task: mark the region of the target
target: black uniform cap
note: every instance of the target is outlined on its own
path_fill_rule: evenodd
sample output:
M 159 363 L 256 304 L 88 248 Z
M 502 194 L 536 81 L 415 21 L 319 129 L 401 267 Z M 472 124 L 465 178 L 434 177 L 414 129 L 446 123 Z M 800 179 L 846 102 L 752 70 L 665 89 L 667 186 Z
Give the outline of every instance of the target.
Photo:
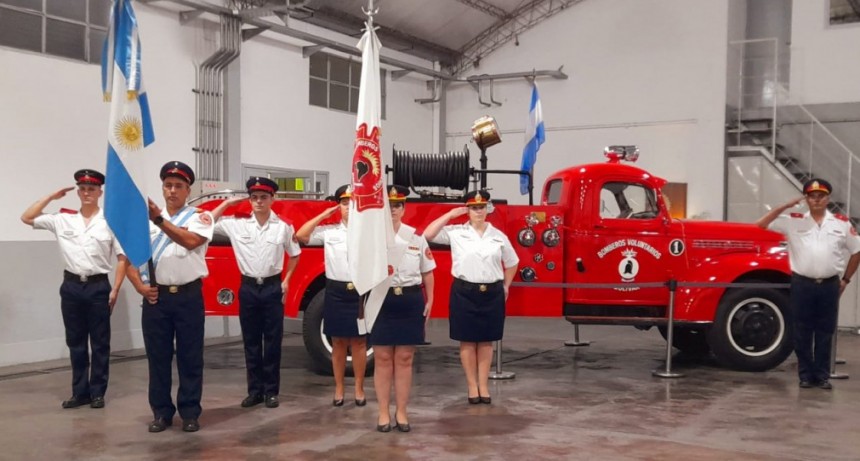
M 87 184 L 88 185 L 102 186 L 105 181 L 105 176 L 101 173 L 95 170 L 89 169 L 81 169 L 74 173 L 74 178 L 77 185 Z
M 250 177 L 246 183 L 246 187 L 249 194 L 255 191 L 259 191 L 266 192 L 272 195 L 279 190 L 278 184 L 270 179 L 269 178 L 261 177 L 253 176 L 255 177 Z
M 351 198 L 352 194 L 349 183 L 339 187 L 335 192 L 333 197 L 335 201 L 339 201 L 345 198 Z
M 387 187 L 389 202 L 405 202 L 408 195 L 409 195 L 410 191 L 407 187 L 398 185 L 389 185 Z
M 190 185 L 194 185 L 195 177 L 193 170 L 185 163 L 178 161 L 169 161 L 161 168 L 160 177 L 162 181 L 167 177 L 177 177 L 186 181 Z
M 472 191 L 466 194 L 464 198 L 466 205 L 485 205 L 489 202 L 490 198 L 490 193 L 485 190 L 480 190 L 476 191 Z
M 823 192 L 829 195 L 832 193 L 832 185 L 828 181 L 821 179 L 817 178 L 813 178 L 804 183 L 803 187 L 803 191 L 804 195 L 817 191 Z

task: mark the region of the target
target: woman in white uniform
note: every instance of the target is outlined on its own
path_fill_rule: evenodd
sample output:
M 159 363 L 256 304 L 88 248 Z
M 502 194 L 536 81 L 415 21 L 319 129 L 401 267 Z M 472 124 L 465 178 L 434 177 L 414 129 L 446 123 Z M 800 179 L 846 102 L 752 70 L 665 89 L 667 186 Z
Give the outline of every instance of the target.
M 389 410 L 391 389 L 393 380 L 396 407 L 394 428 L 402 432 L 407 432 L 411 430 L 407 415 L 407 407 L 412 381 L 412 366 L 415 346 L 424 342 L 424 327 L 433 303 L 434 278 L 432 272 L 436 265 L 425 238 L 415 233 L 415 228 L 402 223 L 408 188 L 401 186 L 391 186 L 388 191 L 392 222 L 395 233 L 395 257 L 399 257 L 390 287 L 370 335 L 370 343 L 374 346 L 375 358 L 374 382 L 379 408 L 377 432 L 390 432 L 392 428 Z
M 451 245 L 452 271 L 453 281 L 450 293 L 450 338 L 460 342 L 460 360 L 466 376 L 468 391 L 469 404 L 491 403 L 488 385 L 489 371 L 492 360 L 493 347 L 492 342 L 502 339 L 505 319 L 505 302 L 518 265 L 519 259 L 506 235 L 486 221 L 488 202 L 491 194 L 483 190 L 469 192 L 465 197 L 465 207 L 454 208 L 434 221 L 425 229 L 424 237 L 433 242 Z M 468 214 L 468 222 L 461 224 L 446 225 L 451 219 Z
M 363 386 L 366 367 L 366 337 L 358 332 L 358 323 L 360 298 L 349 276 L 347 253 L 347 226 L 349 215 L 349 204 L 351 192 L 346 184 L 336 190 L 334 198 L 338 203 L 307 222 L 296 232 L 296 238 L 301 243 L 311 245 L 324 245 L 324 253 L 326 278 L 325 299 L 323 313 L 323 333 L 332 338 L 332 364 L 336 387 L 333 402 L 333 406 L 344 406 L 344 383 L 346 370 L 347 352 L 351 349 L 355 384 L 355 402 L 357 406 L 367 405 Z M 337 224 L 319 226 L 320 223 L 339 210 L 343 219 Z

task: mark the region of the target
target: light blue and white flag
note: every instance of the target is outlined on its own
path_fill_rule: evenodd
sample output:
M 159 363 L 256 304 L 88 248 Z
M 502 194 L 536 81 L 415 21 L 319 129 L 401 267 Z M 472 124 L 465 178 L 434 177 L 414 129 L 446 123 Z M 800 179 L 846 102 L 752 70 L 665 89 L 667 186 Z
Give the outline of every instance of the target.
M 533 172 L 533 168 L 536 161 L 538 151 L 540 147 L 545 141 L 545 132 L 542 114 L 541 104 L 536 83 L 533 82 L 533 86 L 528 119 L 525 131 L 525 145 L 523 151 L 521 170 Z M 520 192 L 524 195 L 528 193 L 528 176 L 520 175 Z
M 139 186 L 146 183 L 135 179 L 136 173 L 143 171 L 145 166 L 143 149 L 154 141 L 154 136 L 147 96 L 142 86 L 140 43 L 137 24 L 131 0 L 114 0 L 111 12 L 110 28 L 104 45 L 102 57 L 102 87 L 106 101 L 110 102 L 105 193 L 105 216 L 109 226 L 115 235 L 132 264 L 137 267 L 144 265 L 151 257 L 151 251 L 147 202 Z

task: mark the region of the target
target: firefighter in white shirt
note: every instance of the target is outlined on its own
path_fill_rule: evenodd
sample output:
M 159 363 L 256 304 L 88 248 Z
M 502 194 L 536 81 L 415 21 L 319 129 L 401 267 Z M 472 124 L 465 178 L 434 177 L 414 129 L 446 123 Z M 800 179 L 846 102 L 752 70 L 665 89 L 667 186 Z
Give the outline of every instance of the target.
M 143 278 L 136 268 L 129 268 L 128 274 L 137 291 L 145 297 L 142 307 L 142 328 L 149 366 L 149 401 L 154 417 L 148 428 L 150 432 L 160 432 L 172 425 L 172 419 L 177 409 L 183 421 L 182 431 L 195 432 L 200 429 L 198 419 L 201 413 L 204 326 L 205 316 L 202 292 L 202 278 L 208 275 L 205 255 L 214 227 L 211 214 L 186 205 L 195 176 L 191 168 L 182 162 L 170 161 L 161 168 L 160 175 L 166 207 L 163 211 L 149 199 L 150 234 L 152 245 L 154 274 L 146 270 Z M 175 406 L 171 396 L 174 341 L 179 383 Z
M 293 226 L 283 221 L 272 210 L 275 194 L 278 190 L 278 184 L 265 177 L 252 177 L 245 183 L 250 198 L 241 196 L 223 202 L 212 212 L 216 222 L 215 233 L 222 234 L 230 238 L 242 277 L 239 293 L 239 316 L 243 339 L 246 365 L 248 394 L 241 404 L 245 409 L 264 402 L 267 408 L 279 407 L 281 351 L 283 335 L 284 302 L 290 280 L 298 262 L 301 251 L 294 235 Z M 232 216 L 220 218 L 227 207 L 250 200 L 252 213 L 237 213 Z M 282 280 L 285 253 L 289 255 L 287 269 Z
M 822 179 L 812 179 L 803 184 L 804 195 L 772 210 L 758 221 L 757 225 L 785 234 L 788 240 L 790 265 L 792 272 L 790 299 L 794 318 L 795 350 L 798 361 L 799 384 L 801 388 L 819 387 L 823 389 L 833 389 L 829 380 L 832 339 L 836 331 L 840 295 L 853 276 L 860 263 L 860 240 L 854 227 L 846 217 L 832 214 L 827 208 L 832 190 L 831 183 Z M 805 200 L 810 212 L 803 214 L 799 213 L 781 214 Z
M 350 279 L 347 256 L 347 226 L 349 215 L 349 204 L 352 194 L 347 184 L 336 189 L 333 199 L 339 203 L 308 221 L 297 231 L 296 236 L 299 242 L 308 245 L 323 245 L 326 277 L 325 299 L 323 311 L 324 334 L 332 337 L 332 364 L 336 387 L 333 402 L 333 406 L 344 406 L 344 382 L 346 370 L 347 351 L 351 351 L 355 385 L 355 402 L 357 406 L 366 406 L 366 398 L 363 386 L 366 367 L 366 337 L 359 332 L 358 325 L 360 299 Z M 340 211 L 341 221 L 336 224 L 319 226 L 320 222 Z
M 489 371 L 492 360 L 493 342 L 502 339 L 505 317 L 505 302 L 518 265 L 519 259 L 506 235 L 486 221 L 490 193 L 484 190 L 468 192 L 465 197 L 465 207 L 454 208 L 433 222 L 425 229 L 424 236 L 431 242 L 451 245 L 452 271 L 453 281 L 450 294 L 450 338 L 460 342 L 460 358 L 466 376 L 468 389 L 468 400 L 470 404 L 491 403 L 488 386 Z M 462 224 L 446 225 L 451 219 L 468 214 L 468 222 Z
M 394 428 L 402 432 L 407 432 L 411 430 L 407 414 L 407 407 L 412 381 L 412 364 L 416 345 L 424 343 L 424 328 L 433 304 L 434 279 L 433 274 L 436 264 L 425 238 L 415 233 L 415 228 L 402 223 L 409 188 L 395 185 L 389 187 L 389 200 L 392 222 L 395 234 L 395 248 L 392 252 L 400 257 L 394 272 L 392 282 L 370 335 L 370 342 L 373 346 L 375 355 L 374 384 L 379 405 L 377 428 L 378 432 L 389 432 L 392 428 L 389 408 L 391 389 L 393 380 L 396 406 Z
M 93 408 L 104 408 L 109 372 L 110 338 L 110 317 L 125 275 L 125 257 L 119 244 L 108 226 L 98 202 L 103 193 L 104 175 L 94 170 L 84 169 L 74 174 L 81 206 L 79 211 L 63 209 L 53 214 L 41 214 L 48 203 L 63 197 L 76 187 L 64 188 L 35 202 L 21 216 L 22 221 L 36 229 L 44 229 L 56 234 L 65 267 L 60 293 L 62 313 L 72 369 L 72 397 L 61 404 L 63 408 L 74 408 L 88 404 Z M 108 278 L 114 257 L 119 259 L 112 288 Z M 92 347 L 92 360 L 88 346 L 88 340 Z

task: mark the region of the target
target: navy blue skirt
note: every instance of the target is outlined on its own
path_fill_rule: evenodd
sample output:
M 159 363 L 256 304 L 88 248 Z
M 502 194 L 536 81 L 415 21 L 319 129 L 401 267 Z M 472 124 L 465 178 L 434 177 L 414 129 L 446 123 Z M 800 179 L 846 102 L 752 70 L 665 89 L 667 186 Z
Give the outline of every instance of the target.
M 393 288 L 389 290 L 370 334 L 369 342 L 373 345 L 389 346 L 404 345 L 418 345 L 424 343 L 424 325 L 425 319 L 423 315 L 425 304 L 423 293 L 419 287 L 409 287 L 400 295 L 394 295 Z
M 359 334 L 357 322 L 359 311 L 360 297 L 354 289 L 348 290 L 345 282 L 327 281 L 325 291 L 323 314 L 323 333 L 328 336 L 335 337 L 353 337 L 364 336 Z
M 505 319 L 505 308 L 504 287 L 501 281 L 489 284 L 484 284 L 485 291 L 481 291 L 481 285 L 468 283 L 455 278 L 450 291 L 449 308 L 449 334 L 451 339 L 464 342 L 490 342 L 502 339 L 503 335 Z

